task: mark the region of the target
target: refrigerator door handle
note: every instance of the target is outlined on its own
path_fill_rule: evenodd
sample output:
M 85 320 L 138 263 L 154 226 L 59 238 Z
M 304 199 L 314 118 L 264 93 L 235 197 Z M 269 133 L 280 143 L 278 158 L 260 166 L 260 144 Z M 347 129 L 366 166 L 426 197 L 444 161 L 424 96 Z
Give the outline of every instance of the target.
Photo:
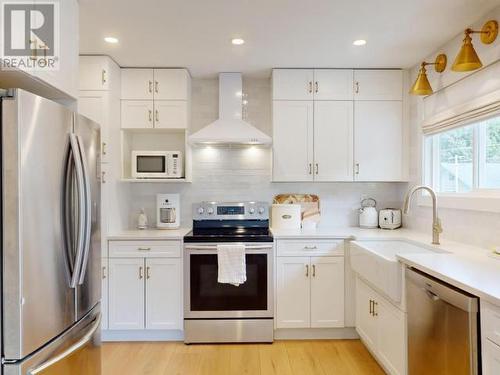
M 86 273 L 90 248 L 91 234 L 92 210 L 92 203 L 89 170 L 83 144 L 80 137 L 76 136 L 78 143 L 80 152 L 79 155 L 82 165 L 83 173 L 83 177 L 85 196 L 85 222 L 84 237 L 83 256 L 81 260 L 81 266 L 79 272 L 79 285 L 83 284 Z
M 63 224 L 64 242 L 65 248 L 64 255 L 69 277 L 69 283 L 71 288 L 71 282 L 74 273 L 75 261 L 72 250 L 74 245 L 74 236 L 72 230 L 72 222 L 70 218 L 73 214 L 73 200 L 71 194 L 71 186 L 73 182 L 73 172 L 74 174 L 73 165 L 73 154 L 70 144 L 67 151 L 63 198 Z
M 77 183 L 79 212 L 78 225 L 77 247 L 73 270 L 70 287 L 75 288 L 79 280 L 80 270 L 84 253 L 85 239 L 84 237 L 86 221 L 86 214 L 84 208 L 86 205 L 85 198 L 84 174 L 79 149 L 78 141 L 75 134 L 70 134 L 71 154 L 72 152 L 76 173 L 76 177 Z
M 77 342 L 62 352 L 51 358 L 34 369 L 28 371 L 26 375 L 36 375 L 41 373 L 48 368 L 60 361 L 69 356 L 84 346 L 90 341 L 91 341 L 95 333 L 99 327 L 101 322 L 101 313 L 95 319 L 93 324 L 89 331 Z

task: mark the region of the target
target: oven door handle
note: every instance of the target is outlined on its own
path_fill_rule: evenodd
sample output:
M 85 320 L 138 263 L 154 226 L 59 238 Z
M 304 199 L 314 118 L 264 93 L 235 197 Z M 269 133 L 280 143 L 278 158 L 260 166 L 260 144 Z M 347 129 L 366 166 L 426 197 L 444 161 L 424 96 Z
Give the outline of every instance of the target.
M 217 250 L 217 246 L 213 246 L 195 245 L 185 245 L 185 250 L 206 250 L 204 251 L 210 250 L 215 251 Z M 272 245 L 245 245 L 245 250 L 272 250 Z

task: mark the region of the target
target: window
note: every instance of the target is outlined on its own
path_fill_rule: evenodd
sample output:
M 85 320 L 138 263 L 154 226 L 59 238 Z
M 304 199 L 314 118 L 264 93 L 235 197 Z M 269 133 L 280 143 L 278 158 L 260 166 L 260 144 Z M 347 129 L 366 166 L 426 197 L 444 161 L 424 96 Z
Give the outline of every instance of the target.
M 466 193 L 486 189 L 500 189 L 500 115 L 485 120 L 429 136 L 425 140 L 424 161 L 425 183 L 431 186 L 437 191 L 443 193 Z

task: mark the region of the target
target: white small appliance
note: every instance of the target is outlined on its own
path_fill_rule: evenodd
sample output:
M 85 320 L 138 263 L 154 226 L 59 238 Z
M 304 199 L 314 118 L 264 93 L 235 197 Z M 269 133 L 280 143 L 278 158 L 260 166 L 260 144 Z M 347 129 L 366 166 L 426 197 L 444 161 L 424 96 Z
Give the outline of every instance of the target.
M 379 224 L 380 228 L 385 229 L 396 229 L 402 226 L 402 214 L 400 209 L 387 208 L 379 210 Z
M 183 174 L 183 166 L 182 153 L 179 151 L 132 151 L 131 172 L 132 177 L 136 179 L 155 178 L 161 179 L 174 178 L 182 178 Z
M 271 225 L 273 229 L 287 229 L 292 230 L 301 228 L 301 204 L 273 204 L 272 207 Z
M 378 213 L 376 209 L 376 203 L 375 199 L 371 198 L 366 198 L 361 201 L 361 207 L 359 210 L 359 226 L 362 228 L 378 228 Z
M 180 198 L 179 194 L 157 194 L 157 227 L 160 229 L 175 229 L 180 227 Z

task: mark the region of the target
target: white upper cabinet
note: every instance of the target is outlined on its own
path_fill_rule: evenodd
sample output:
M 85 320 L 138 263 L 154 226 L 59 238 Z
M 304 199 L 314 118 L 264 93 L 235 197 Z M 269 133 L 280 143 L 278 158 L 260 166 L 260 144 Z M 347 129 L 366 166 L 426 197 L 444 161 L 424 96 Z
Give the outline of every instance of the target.
M 125 129 L 140 129 L 153 128 L 154 124 L 154 112 L 153 101 L 138 100 L 134 101 L 130 100 L 121 100 L 121 127 Z
M 274 181 L 313 181 L 313 101 L 274 101 L 273 112 L 273 177 Z
M 353 70 L 349 69 L 314 69 L 314 100 L 353 100 Z
M 402 100 L 403 96 L 403 72 L 400 70 L 354 70 L 354 100 L 380 101 L 381 100 Z
M 189 94 L 189 73 L 184 69 L 154 69 L 154 100 L 188 100 Z
M 121 100 L 188 100 L 190 91 L 190 75 L 186 69 L 138 69 L 128 68 L 122 70 L 122 91 Z
M 187 129 L 189 113 L 188 108 L 188 102 L 184 100 L 154 100 L 154 109 L 155 113 L 154 118 L 154 128 L 173 129 Z
M 310 69 L 274 69 L 272 77 L 273 95 L 273 100 L 313 100 L 314 70 Z
M 93 90 L 91 91 L 105 90 L 105 91 L 120 87 L 120 68 L 109 56 L 80 56 L 80 64 L 79 68 L 80 72 L 79 87 L 80 90 Z
M 353 101 L 314 101 L 314 181 L 353 181 Z
M 146 329 L 182 329 L 182 299 L 181 258 L 148 258 L 146 261 Z
M 344 327 L 344 257 L 312 257 L 311 262 L 311 328 L 329 328 Z
M 355 181 L 402 181 L 405 177 L 403 170 L 403 130 L 402 103 L 398 101 L 359 101 L 354 104 L 355 131 L 354 142 Z
M 143 69 L 128 68 L 124 69 L 121 69 L 121 99 L 130 100 L 153 100 L 154 84 L 154 75 L 152 69 Z

